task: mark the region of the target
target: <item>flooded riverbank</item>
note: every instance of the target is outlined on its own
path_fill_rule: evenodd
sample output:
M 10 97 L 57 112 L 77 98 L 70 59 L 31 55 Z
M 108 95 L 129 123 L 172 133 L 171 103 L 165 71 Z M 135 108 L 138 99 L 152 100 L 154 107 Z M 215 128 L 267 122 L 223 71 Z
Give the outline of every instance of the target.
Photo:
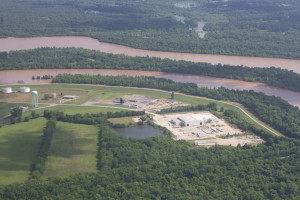
M 150 71 L 124 70 L 98 69 L 33 69 L 31 70 L 16 70 L 0 71 L 0 84 L 4 85 L 21 84 L 46 84 L 50 82 L 50 80 L 37 80 L 39 79 L 32 80 L 32 76 L 38 77 L 36 76 L 50 75 L 54 76 L 65 73 L 73 74 L 108 75 L 119 76 L 117 75 L 138 76 L 153 76 L 159 78 L 163 78 L 170 79 L 177 82 L 191 82 L 196 83 L 200 87 L 216 88 L 220 87 L 224 87 L 229 89 L 248 90 L 253 90 L 257 92 L 262 92 L 267 95 L 271 95 L 278 96 L 286 100 L 291 104 L 300 108 L 300 93 L 278 88 L 268 86 L 262 83 L 240 81 L 236 80 L 227 79 L 193 75 L 187 75 L 181 74 Z M 18 81 L 24 81 L 24 83 L 18 83 Z
M 196 62 L 205 62 L 213 64 L 217 64 L 242 65 L 250 67 L 269 67 L 273 66 L 278 67 L 285 69 L 292 70 L 297 73 L 300 73 L 300 60 L 296 60 L 273 58 L 248 57 L 244 56 L 234 56 L 218 55 L 204 54 L 184 53 L 166 52 L 145 50 L 137 49 L 125 46 L 108 43 L 100 42 L 95 39 L 87 37 L 71 36 L 59 36 L 57 37 L 43 37 L 21 38 L 4 38 L 0 39 L 0 51 L 6 51 L 19 50 L 32 49 L 44 47 L 53 47 L 62 48 L 69 47 L 82 48 L 101 51 L 102 52 L 117 54 L 122 54 L 130 56 L 140 56 L 144 57 L 146 56 L 153 57 L 166 58 L 174 60 L 182 60 Z

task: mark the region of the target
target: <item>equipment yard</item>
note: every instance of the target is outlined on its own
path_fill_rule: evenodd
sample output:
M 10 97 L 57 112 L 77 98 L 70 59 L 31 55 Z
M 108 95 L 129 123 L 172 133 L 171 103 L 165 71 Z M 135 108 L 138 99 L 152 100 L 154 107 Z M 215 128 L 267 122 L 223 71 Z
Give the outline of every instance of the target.
M 154 97 L 139 95 L 127 95 L 120 98 L 116 98 L 112 100 L 98 100 L 97 103 L 107 104 L 111 104 L 120 105 L 132 108 L 136 108 L 140 110 L 148 110 L 157 109 L 175 106 L 182 106 L 187 105 L 180 102 L 168 99 L 163 99 Z
M 212 146 L 216 144 L 223 145 L 229 145 L 236 146 L 240 143 L 242 145 L 247 144 L 255 144 L 262 143 L 263 140 L 253 135 L 244 135 L 244 132 L 232 126 L 223 120 L 218 118 L 209 112 L 205 111 L 201 112 L 183 113 L 161 115 L 154 115 L 154 122 L 161 126 L 168 128 L 174 135 L 176 140 L 196 140 L 194 144 L 201 146 Z

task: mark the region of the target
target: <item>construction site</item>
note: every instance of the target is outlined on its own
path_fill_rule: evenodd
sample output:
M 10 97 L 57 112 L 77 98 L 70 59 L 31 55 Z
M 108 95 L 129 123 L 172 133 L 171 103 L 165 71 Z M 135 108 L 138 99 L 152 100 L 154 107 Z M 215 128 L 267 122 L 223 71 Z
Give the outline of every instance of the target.
M 240 143 L 242 145 L 246 143 L 253 144 L 262 143 L 263 140 L 255 136 L 251 136 L 251 137 L 244 135 L 244 132 L 232 126 L 223 120 L 218 118 L 206 110 L 202 112 L 181 113 L 162 115 L 154 115 L 154 122 L 161 126 L 168 128 L 174 135 L 176 140 L 195 140 L 195 145 L 202 146 L 212 146 L 217 144 L 224 145 L 229 145 L 236 146 Z

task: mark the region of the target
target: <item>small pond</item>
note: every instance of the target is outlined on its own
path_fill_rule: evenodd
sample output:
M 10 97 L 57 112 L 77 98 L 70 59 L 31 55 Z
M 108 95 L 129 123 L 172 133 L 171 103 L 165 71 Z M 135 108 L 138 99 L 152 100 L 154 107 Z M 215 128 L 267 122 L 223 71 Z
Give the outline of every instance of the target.
M 113 129 L 113 130 L 121 135 L 125 135 L 124 136 L 133 138 L 142 139 L 149 137 L 158 136 L 162 136 L 163 134 L 163 132 L 148 125 L 141 125 L 143 126 L 138 126 L 127 128 L 117 128 Z

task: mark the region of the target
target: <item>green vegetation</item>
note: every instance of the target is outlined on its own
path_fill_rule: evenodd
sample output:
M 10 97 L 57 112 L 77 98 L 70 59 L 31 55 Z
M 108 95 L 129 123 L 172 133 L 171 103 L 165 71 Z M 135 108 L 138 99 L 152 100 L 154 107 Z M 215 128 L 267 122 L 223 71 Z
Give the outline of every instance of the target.
M 92 0 L 45 0 L 9 1 L 1 0 L 0 17 L 0 37 L 8 37 L 15 36 L 22 37 L 62 35 L 83 35 L 93 37 L 105 42 L 121 44 L 143 49 L 220 54 L 252 56 L 292 58 L 299 59 L 300 37 L 299 14 L 300 2 L 291 0 L 264 0 L 260 1 L 246 0 L 215 1 L 197 0 L 193 1 L 194 6 L 187 8 L 176 7 L 177 0 L 168 0 L 164 1 L 158 0 L 145 1 L 123 0 L 100 1 Z M 198 21 L 206 22 L 204 29 L 207 33 L 204 38 L 199 38 L 198 33 L 188 28 L 194 28 Z M 185 17 L 184 24 L 176 20 L 174 15 Z M 14 12 L 11 12 L 12 7 Z
M 76 173 L 91 172 L 97 172 L 96 166 L 97 140 L 97 136 L 98 128 L 95 126 L 82 125 L 62 122 L 57 122 L 57 127 L 55 132 L 53 138 L 49 152 L 48 160 L 47 160 L 44 174 L 43 174 L 42 178 L 51 177 L 68 177 L 68 176 Z
M 121 111 L 121 109 L 109 108 L 102 107 L 104 108 L 98 107 L 81 106 L 71 105 L 56 105 L 56 106 L 39 109 L 35 111 L 37 113 L 41 115 L 42 115 L 45 110 L 58 111 L 64 112 L 64 113 L 72 115 L 77 113 L 82 114 L 90 113 L 92 114 L 101 112 L 103 113 L 112 112 L 116 112 Z M 26 116 L 27 112 L 25 115 Z M 28 114 L 29 116 L 29 113 Z
M 18 104 L 4 103 L 0 103 L 0 118 L 11 114 L 11 112 L 10 114 L 12 108 L 19 106 L 23 106 L 25 104 Z
M 120 118 L 112 118 L 108 119 L 108 121 L 114 124 L 123 124 L 127 125 L 134 124 L 134 120 L 133 122 L 132 117 L 122 117 Z
M 97 165 L 99 173 L 78 174 L 67 178 L 52 178 L 46 181 L 42 180 L 30 181 L 25 183 L 10 185 L 0 188 L 0 199 L 36 199 L 40 197 L 47 199 L 166 199 L 272 199 L 297 199 L 299 195 L 299 168 L 298 163 L 300 158 L 299 141 L 285 137 L 280 138 L 269 136 L 266 143 L 257 146 L 229 147 L 216 146 L 209 149 L 203 148 L 192 148 L 188 142 L 182 141 L 174 141 L 170 136 L 154 137 L 143 139 L 128 139 L 109 130 L 105 123 L 101 123 L 98 139 Z
M 33 50 L 5 52 L 0 53 L 0 70 L 23 69 L 55 69 L 59 68 L 63 69 L 67 69 L 71 68 L 76 69 L 81 68 L 88 69 L 92 68 L 101 69 L 111 69 L 134 70 L 154 71 L 171 72 L 183 74 L 188 74 L 208 76 L 256 82 L 261 82 L 269 85 L 296 91 L 300 91 L 300 75 L 291 71 L 285 70 L 278 68 L 252 68 L 240 66 L 220 65 L 214 65 L 206 63 L 196 63 L 184 61 L 175 61 L 167 59 L 144 57 L 132 57 L 121 55 L 115 55 L 89 50 L 70 48 L 61 49 L 53 48 L 42 48 Z M 50 91 L 42 91 L 41 95 L 50 94 L 54 91 L 48 90 Z M 58 88 L 57 92 L 58 94 L 62 93 L 66 94 L 70 91 L 60 91 Z M 84 94 L 87 99 L 94 94 Z M 74 101 L 85 102 L 80 100 L 76 100 Z
M 31 179 L 38 179 L 41 177 L 45 170 L 45 164 L 49 154 L 49 150 L 52 142 L 53 135 L 56 129 L 56 120 L 54 119 L 49 119 L 51 120 L 47 121 L 45 129 L 43 130 L 43 134 L 42 139 L 37 155 L 33 164 L 31 168 Z
M 46 120 L 42 118 L 33 119 L 28 122 L 23 122 L 8 126 L 5 126 L 0 129 L 0 184 L 8 184 L 16 182 L 23 182 L 29 178 L 30 172 L 30 167 L 33 162 L 38 151 L 42 133 L 43 133 L 43 127 L 45 126 Z

